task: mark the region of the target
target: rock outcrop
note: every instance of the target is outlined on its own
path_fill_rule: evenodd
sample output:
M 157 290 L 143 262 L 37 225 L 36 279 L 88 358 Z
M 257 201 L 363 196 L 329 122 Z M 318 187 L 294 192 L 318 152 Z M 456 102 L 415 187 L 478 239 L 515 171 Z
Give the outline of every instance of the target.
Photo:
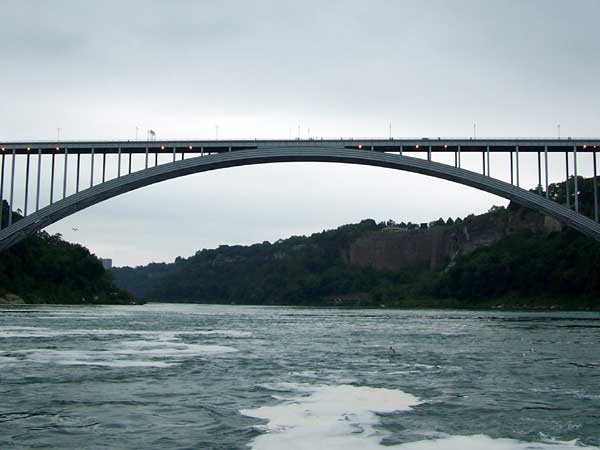
M 0 297 L 0 305 L 21 305 L 25 304 L 25 301 L 20 297 L 16 295 L 12 294 L 6 294 L 2 297 Z
M 400 271 L 408 269 L 428 269 L 433 271 L 445 268 L 458 256 L 469 253 L 481 247 L 490 245 L 509 234 L 521 231 L 529 231 L 535 233 L 545 233 L 562 230 L 561 224 L 552 218 L 524 208 L 509 205 L 507 209 L 499 208 L 479 216 L 470 216 L 461 222 L 450 225 L 438 225 L 423 229 L 410 230 L 405 228 L 397 228 L 390 231 L 375 232 L 358 239 L 351 244 L 345 259 L 351 264 L 369 266 L 379 270 Z

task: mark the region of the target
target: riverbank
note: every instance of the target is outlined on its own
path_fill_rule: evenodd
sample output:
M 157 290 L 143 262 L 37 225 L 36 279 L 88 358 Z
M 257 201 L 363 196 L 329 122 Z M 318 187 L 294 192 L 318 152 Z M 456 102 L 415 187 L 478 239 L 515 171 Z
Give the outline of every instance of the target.
M 148 299 L 145 304 L 181 304 L 198 305 L 268 307 L 307 308 L 351 310 L 365 309 L 378 310 L 384 309 L 395 310 L 453 310 L 476 311 L 538 311 L 542 312 L 561 311 L 589 311 L 593 312 L 600 311 L 600 302 L 593 298 L 582 298 L 574 299 L 566 298 L 530 297 L 526 298 L 511 296 L 506 296 L 501 298 L 473 301 L 463 301 L 455 299 L 422 298 L 406 299 L 385 303 L 375 304 L 371 302 L 356 302 L 334 303 L 318 301 L 306 304 L 294 304 L 290 303 L 278 305 L 266 305 L 262 303 L 249 303 L 243 304 L 220 302 L 206 302 L 183 299 L 176 302 L 168 302 L 158 299 Z

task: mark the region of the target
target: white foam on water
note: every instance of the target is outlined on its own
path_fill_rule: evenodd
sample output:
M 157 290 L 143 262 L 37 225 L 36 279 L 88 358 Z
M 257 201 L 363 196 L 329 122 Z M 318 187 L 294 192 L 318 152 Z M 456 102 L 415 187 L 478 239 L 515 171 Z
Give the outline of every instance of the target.
M 25 359 L 27 361 L 43 364 L 70 365 L 81 365 L 111 367 L 150 367 L 161 368 L 173 365 L 172 363 L 161 361 L 134 359 L 119 359 L 111 358 L 110 355 L 103 351 L 93 351 L 61 350 L 63 351 L 39 349 L 40 350 L 32 350 L 24 351 Z
M 115 355 L 141 355 L 152 358 L 163 357 L 172 357 L 177 358 L 195 356 L 212 355 L 226 353 L 237 352 L 238 350 L 232 347 L 226 346 L 202 344 L 190 344 L 178 341 L 162 340 L 141 340 L 137 341 L 127 341 L 114 344 L 111 348 L 111 353 Z
M 31 362 L 43 364 L 70 365 L 85 365 L 115 367 L 167 367 L 180 364 L 182 360 L 192 357 L 209 356 L 227 353 L 236 352 L 235 348 L 223 346 L 179 343 L 172 343 L 156 341 L 133 341 L 117 344 L 106 350 L 66 350 L 38 349 L 22 350 L 11 353 L 10 358 L 12 362 Z M 13 353 L 18 353 L 20 357 L 15 357 Z M 0 354 L 3 358 L 8 357 Z
M 575 450 L 584 448 L 589 449 L 599 449 L 596 447 L 589 447 L 578 445 L 578 441 L 568 441 L 526 442 L 503 438 L 495 439 L 485 435 L 472 435 L 470 436 L 452 436 L 442 439 L 426 440 L 392 446 L 383 448 L 388 448 L 406 450 Z
M 277 405 L 241 410 L 241 414 L 251 417 L 267 420 L 267 424 L 256 428 L 264 432 L 250 443 L 250 448 L 254 450 L 313 450 L 317 449 L 338 450 L 381 450 L 385 449 L 420 450 L 574 450 L 583 448 L 575 441 L 569 442 L 550 441 L 537 443 L 524 442 L 510 439 L 494 439 L 484 435 L 460 436 L 450 436 L 394 445 L 381 445 L 382 440 L 388 435 L 376 426 L 381 422 L 377 413 L 410 412 L 412 407 L 421 403 L 419 399 L 410 394 L 397 390 L 347 385 L 329 386 L 325 385 L 315 386 L 291 383 L 263 384 L 263 386 L 278 392 L 290 392 L 290 397 L 275 396 L 283 402 Z
M 411 407 L 420 403 L 416 397 L 398 390 L 347 385 L 327 386 L 311 386 L 291 383 L 275 385 L 278 391 L 293 391 L 300 394 L 278 405 L 262 407 L 256 409 L 240 411 L 246 416 L 269 420 L 263 428 L 267 433 L 256 438 L 252 443 L 252 449 L 260 450 L 283 449 L 291 450 L 302 449 L 331 449 L 358 450 L 377 448 L 383 435 L 373 427 L 380 422 L 375 412 L 388 413 L 399 411 L 410 411 Z
M 214 336 L 238 338 L 250 337 L 253 334 L 250 332 L 234 330 L 191 330 L 153 331 L 135 330 L 113 329 L 55 329 L 44 327 L 22 327 L 0 326 L 0 338 L 35 338 L 46 337 L 69 336 L 89 336 L 129 335 L 150 336 L 162 339 L 175 339 L 179 336 L 189 335 L 208 336 Z
M 248 331 L 224 330 L 207 330 L 205 331 L 192 331 L 188 333 L 192 334 L 205 335 L 213 335 L 226 337 L 239 338 L 248 337 L 252 336 L 252 333 Z M 188 332 L 183 332 L 179 334 L 187 334 Z
M 42 327 L 0 327 L 0 333 L 4 333 L 5 337 L 14 335 L 18 337 L 51 337 L 61 335 L 122 336 L 139 336 L 139 340 L 124 341 L 116 340 L 102 344 L 104 348 L 98 349 L 82 350 L 30 349 L 17 351 L 19 357 L 13 358 L 15 352 L 8 354 L 0 353 L 2 357 L 11 357 L 11 361 L 20 363 L 29 362 L 44 364 L 69 365 L 81 365 L 115 367 L 167 367 L 179 364 L 186 359 L 237 352 L 235 347 L 197 343 L 186 343 L 181 340 L 181 335 L 202 335 L 206 332 L 222 331 L 218 330 L 153 331 L 107 330 L 98 329 L 84 330 L 54 330 Z
M 52 330 L 48 328 L 42 327 L 0 327 L 0 338 L 29 338 L 50 337 L 54 337 L 68 334 L 70 333 L 58 330 Z

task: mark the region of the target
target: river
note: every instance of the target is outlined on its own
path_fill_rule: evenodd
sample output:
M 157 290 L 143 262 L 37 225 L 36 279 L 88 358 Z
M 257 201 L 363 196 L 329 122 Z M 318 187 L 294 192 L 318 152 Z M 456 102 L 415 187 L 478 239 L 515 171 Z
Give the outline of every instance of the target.
M 146 449 L 217 449 L 294 450 L 298 449 L 503 450 L 600 448 L 600 313 L 451 311 L 447 310 L 353 310 L 172 304 L 150 304 L 142 306 L 70 307 L 29 307 L 0 309 L 0 449 Z

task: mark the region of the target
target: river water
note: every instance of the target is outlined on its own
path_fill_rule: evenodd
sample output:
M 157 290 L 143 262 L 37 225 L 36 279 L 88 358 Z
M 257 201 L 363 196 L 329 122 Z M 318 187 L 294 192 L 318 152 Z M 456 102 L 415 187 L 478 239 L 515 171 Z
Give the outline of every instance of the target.
M 152 304 L 130 307 L 34 307 L 0 310 L 0 449 L 231 449 L 290 450 L 301 449 L 500 450 L 600 448 L 600 313 L 561 313 L 304 309 L 295 308 Z

